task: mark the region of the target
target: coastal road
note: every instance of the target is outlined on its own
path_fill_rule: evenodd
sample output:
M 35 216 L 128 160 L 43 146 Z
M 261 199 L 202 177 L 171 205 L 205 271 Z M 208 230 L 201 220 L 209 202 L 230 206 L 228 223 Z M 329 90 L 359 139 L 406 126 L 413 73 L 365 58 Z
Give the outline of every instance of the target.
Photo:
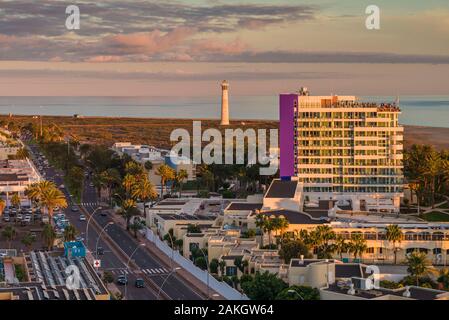
M 202 296 L 198 294 L 183 281 L 174 273 L 167 279 L 168 274 L 161 271 L 164 270 L 171 270 L 171 266 L 163 263 L 158 257 L 151 255 L 148 251 L 143 248 L 138 248 L 132 258 L 142 271 L 144 273 L 152 279 L 154 283 L 160 287 L 166 281 L 163 287 L 163 291 L 173 300 L 203 300 Z M 114 240 L 129 257 L 137 247 L 139 243 L 125 230 L 117 224 L 113 224 L 108 227 L 106 231 L 110 237 Z M 97 207 L 96 203 L 97 199 L 95 188 L 89 186 L 91 180 L 87 179 L 85 185 L 83 203 L 88 204 L 83 207 L 91 214 Z M 108 223 L 112 221 L 112 217 L 99 215 L 97 212 L 93 217 L 99 225 L 103 227 Z
M 85 239 L 89 238 L 88 245 L 88 249 L 95 257 L 97 239 L 98 241 L 98 246 L 104 248 L 104 255 L 99 256 L 102 265 L 101 268 L 104 271 L 109 271 L 113 274 L 115 278 L 122 274 L 126 274 L 129 281 L 126 290 L 126 299 L 131 300 L 155 300 L 157 293 L 147 288 L 136 288 L 134 285 L 135 279 L 139 277 L 139 276 L 133 273 L 126 267 L 126 263 L 117 255 L 103 239 L 98 237 L 99 232 L 91 224 L 88 231 L 89 235 L 86 237 L 86 228 L 87 222 L 79 220 L 80 213 L 71 211 L 72 198 L 65 188 L 61 188 L 61 191 L 65 193 L 69 207 L 63 211 L 70 222 L 79 232 L 81 237 Z M 63 184 L 62 176 L 55 169 L 50 166 L 44 170 L 45 178 L 48 180 L 54 180 L 55 184 L 59 186 Z M 35 146 L 29 146 L 34 155 L 39 149 Z M 118 288 L 123 295 L 125 294 L 125 287 L 117 285 Z

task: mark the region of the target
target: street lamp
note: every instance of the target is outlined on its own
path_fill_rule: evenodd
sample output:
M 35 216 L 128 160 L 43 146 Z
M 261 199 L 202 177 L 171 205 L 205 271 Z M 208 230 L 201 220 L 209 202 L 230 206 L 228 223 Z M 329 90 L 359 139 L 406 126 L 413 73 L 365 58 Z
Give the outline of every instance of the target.
M 137 245 L 135 249 L 129 257 L 129 258 L 126 265 L 126 270 L 130 269 L 129 268 L 129 264 L 133 256 L 137 251 L 140 247 L 142 247 L 146 245 L 145 243 L 141 243 Z M 125 292 L 124 297 L 126 301 L 127 292 L 128 278 L 126 275 Z
M 94 215 L 97 211 L 102 209 L 101 205 L 100 207 L 96 208 L 92 213 L 89 218 L 87 222 L 86 229 L 86 233 L 85 231 L 86 237 L 86 246 L 88 250 L 88 240 L 89 238 L 88 229 L 90 222 Z
M 209 279 L 210 272 L 209 271 L 209 266 L 208 259 L 203 250 L 202 249 L 198 250 L 203 254 L 205 261 L 206 265 L 207 279 L 207 300 L 211 299 L 210 298 L 210 294 Z
M 175 267 L 177 268 L 173 268 L 171 272 L 170 272 L 164 280 L 162 284 L 159 289 L 156 300 L 159 300 L 160 294 L 164 285 L 170 276 L 178 270 L 182 269 L 180 268 L 182 267 Z
M 288 293 L 297 295 L 300 299 L 300 300 L 304 300 L 304 298 L 295 290 L 291 289 L 287 291 Z
M 96 247 L 95 254 L 96 259 L 98 259 L 98 247 L 99 241 L 103 232 L 108 228 L 106 227 L 110 227 L 109 226 L 114 224 L 114 222 L 110 222 L 106 224 L 103 228 L 99 234 L 97 239 L 95 249 Z

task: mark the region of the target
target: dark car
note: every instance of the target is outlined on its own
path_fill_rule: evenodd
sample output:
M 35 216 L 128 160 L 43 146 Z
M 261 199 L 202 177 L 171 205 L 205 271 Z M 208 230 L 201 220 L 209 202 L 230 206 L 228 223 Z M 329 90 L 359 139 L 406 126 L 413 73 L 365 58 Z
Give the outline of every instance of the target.
M 127 275 L 120 275 L 117 279 L 117 284 L 122 285 L 127 285 L 128 281 L 127 277 L 125 276 Z
M 145 286 L 144 280 L 141 278 L 137 278 L 135 281 L 135 287 L 138 288 L 144 288 Z
M 104 255 L 104 248 L 102 247 L 98 247 L 97 250 L 97 255 Z
M 106 217 L 107 216 L 107 212 L 105 211 L 100 211 L 100 216 Z
M 78 212 L 79 210 L 79 208 L 75 206 L 72 206 L 71 209 L 72 212 Z

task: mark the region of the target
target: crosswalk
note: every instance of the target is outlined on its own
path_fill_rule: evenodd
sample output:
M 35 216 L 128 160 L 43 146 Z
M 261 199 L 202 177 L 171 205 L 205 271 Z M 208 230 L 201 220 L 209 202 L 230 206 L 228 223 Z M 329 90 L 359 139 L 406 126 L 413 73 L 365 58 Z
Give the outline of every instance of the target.
M 141 272 L 147 275 L 159 275 L 168 274 L 170 271 L 165 268 L 149 268 L 145 269 L 141 269 Z M 108 270 L 115 275 L 127 275 L 131 273 L 128 269 L 110 269 L 112 270 Z
M 98 202 L 81 202 L 83 203 L 78 203 L 78 205 L 83 206 L 91 206 L 93 207 L 98 206 L 101 204 Z

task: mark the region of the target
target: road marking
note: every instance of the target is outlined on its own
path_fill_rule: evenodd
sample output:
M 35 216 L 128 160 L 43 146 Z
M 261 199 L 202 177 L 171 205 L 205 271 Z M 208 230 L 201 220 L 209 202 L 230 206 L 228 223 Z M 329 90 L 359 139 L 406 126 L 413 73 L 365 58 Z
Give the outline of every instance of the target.
M 161 271 L 161 273 L 163 273 L 167 272 L 163 269 L 161 268 L 157 269 Z

